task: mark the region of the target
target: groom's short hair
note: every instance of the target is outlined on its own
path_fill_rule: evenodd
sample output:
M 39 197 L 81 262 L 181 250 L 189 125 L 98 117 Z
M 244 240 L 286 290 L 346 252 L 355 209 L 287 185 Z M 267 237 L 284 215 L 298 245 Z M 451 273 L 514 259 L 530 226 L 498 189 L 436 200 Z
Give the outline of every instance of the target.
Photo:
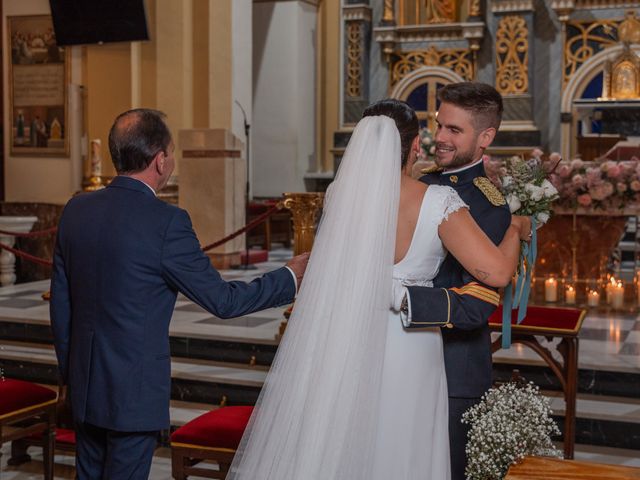
M 446 85 L 438 90 L 438 99 L 442 102 L 450 103 L 472 113 L 473 117 L 474 126 L 477 131 L 483 130 L 487 128 L 495 128 L 497 131 L 501 122 L 503 111 L 503 103 L 501 94 L 492 86 L 484 83 L 476 82 L 460 82 Z

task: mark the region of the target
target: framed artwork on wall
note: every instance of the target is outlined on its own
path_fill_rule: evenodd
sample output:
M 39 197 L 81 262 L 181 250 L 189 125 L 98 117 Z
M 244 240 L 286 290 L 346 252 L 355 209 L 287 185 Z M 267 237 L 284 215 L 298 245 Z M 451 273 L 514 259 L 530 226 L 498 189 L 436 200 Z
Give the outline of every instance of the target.
M 57 45 L 51 17 L 47 15 L 8 17 L 8 31 L 11 54 L 9 68 L 10 154 L 28 156 L 68 156 L 69 149 L 68 128 L 68 96 L 69 62 L 68 53 L 64 48 Z

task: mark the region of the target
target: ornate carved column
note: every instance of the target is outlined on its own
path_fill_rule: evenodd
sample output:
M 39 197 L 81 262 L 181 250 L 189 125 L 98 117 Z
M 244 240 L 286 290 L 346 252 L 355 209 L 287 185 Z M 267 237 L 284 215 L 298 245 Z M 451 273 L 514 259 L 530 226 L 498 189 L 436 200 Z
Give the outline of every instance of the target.
M 363 110 L 369 103 L 369 59 L 371 36 L 371 9 L 368 4 L 368 0 L 346 0 L 343 9 L 344 28 L 343 73 L 343 105 L 342 124 L 355 124 L 360 118 Z M 385 14 L 390 15 L 387 9 L 387 2 L 385 2 Z
M 541 145 L 541 136 L 534 119 L 532 89 L 533 65 L 531 51 L 533 50 L 534 0 L 494 0 L 491 5 L 495 18 L 495 87 L 503 95 L 504 111 L 502 126 L 494 144 L 501 147 L 525 150 Z
M 317 217 L 322 207 L 324 198 L 324 193 L 284 193 L 284 207 L 291 210 L 294 230 L 294 256 L 311 251 L 315 237 Z

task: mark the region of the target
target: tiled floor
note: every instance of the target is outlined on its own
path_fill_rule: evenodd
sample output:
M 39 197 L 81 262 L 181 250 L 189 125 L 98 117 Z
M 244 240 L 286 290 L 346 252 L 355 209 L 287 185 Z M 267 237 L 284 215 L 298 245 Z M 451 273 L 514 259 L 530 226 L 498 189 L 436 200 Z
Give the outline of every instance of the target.
M 579 367 L 587 369 L 640 373 L 640 318 L 636 312 L 615 313 L 600 310 L 589 311 L 580 334 Z M 232 340 L 269 345 L 277 345 L 276 336 L 283 317 L 284 308 L 273 309 L 230 320 L 218 319 L 180 295 L 170 329 L 171 336 L 216 340 Z M 49 286 L 47 281 L 0 288 L 0 320 L 17 321 L 27 324 L 49 325 L 48 305 L 40 296 Z M 172 376 L 183 379 L 217 381 L 254 386 L 260 386 L 266 374 L 266 367 L 236 368 L 210 361 L 173 359 Z M 618 399 L 610 403 L 606 397 L 581 395 L 578 400 L 578 412 L 584 418 L 592 417 L 620 419 L 640 425 L 640 399 Z M 637 451 L 578 445 L 576 458 L 596 462 L 640 466 L 640 456 Z M 11 359 L 29 358 L 40 363 L 55 365 L 55 356 L 51 346 L 0 341 L 0 358 Z M 34 460 L 18 469 L 6 465 L 9 445 L 2 445 L 0 461 L 0 480 L 41 478 L 41 460 L 37 449 L 32 449 Z M 260 264 L 258 270 L 249 271 L 233 270 L 222 272 L 227 280 L 249 280 L 265 272 L 281 266 L 291 255 L 290 250 L 273 251 L 269 262 Z M 519 363 L 543 364 L 536 354 L 520 345 L 514 345 L 511 349 L 498 352 L 494 358 L 497 362 L 510 362 L 517 358 Z M 183 404 L 173 401 L 171 415 L 173 424 L 182 424 L 206 410 L 208 405 Z M 160 449 L 154 458 L 151 479 L 170 479 L 170 462 L 167 449 Z M 57 456 L 56 478 L 74 478 L 73 460 L 69 457 Z M 553 410 L 561 414 L 565 406 L 557 392 L 547 392 L 552 398 Z

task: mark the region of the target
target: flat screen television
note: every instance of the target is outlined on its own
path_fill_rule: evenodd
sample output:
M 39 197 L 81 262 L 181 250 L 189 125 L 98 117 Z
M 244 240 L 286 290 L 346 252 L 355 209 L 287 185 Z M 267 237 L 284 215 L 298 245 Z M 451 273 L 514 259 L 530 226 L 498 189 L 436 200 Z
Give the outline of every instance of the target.
M 149 40 L 144 4 L 144 0 L 49 0 L 57 43 L 59 46 L 145 40 Z

